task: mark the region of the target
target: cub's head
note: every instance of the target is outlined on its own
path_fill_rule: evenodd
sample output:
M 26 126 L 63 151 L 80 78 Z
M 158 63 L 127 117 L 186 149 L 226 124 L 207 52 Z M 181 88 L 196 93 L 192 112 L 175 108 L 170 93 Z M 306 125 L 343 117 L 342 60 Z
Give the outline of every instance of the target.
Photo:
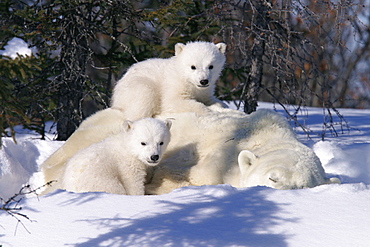
M 191 42 L 186 44 L 178 43 L 175 46 L 176 68 L 181 76 L 188 82 L 191 83 L 200 89 L 209 88 L 214 86 L 223 68 L 226 59 L 224 54 L 227 46 L 223 43 L 214 44 L 209 42 Z
M 129 143 L 128 147 L 132 150 L 128 150 L 131 154 L 144 163 L 150 166 L 154 166 L 158 164 L 161 159 L 164 152 L 170 140 L 170 133 L 171 121 L 169 120 L 163 121 L 151 118 L 145 118 L 132 122 L 128 120 L 124 122 L 124 130 L 127 134 L 127 140 Z

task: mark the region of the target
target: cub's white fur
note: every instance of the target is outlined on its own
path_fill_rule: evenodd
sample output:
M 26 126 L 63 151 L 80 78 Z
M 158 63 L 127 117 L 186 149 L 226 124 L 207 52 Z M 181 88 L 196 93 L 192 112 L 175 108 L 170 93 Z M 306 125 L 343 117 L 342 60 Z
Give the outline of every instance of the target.
M 46 194 L 61 187 L 60 180 L 61 182 L 65 169 L 65 165 L 66 161 L 79 151 L 112 135 L 120 133 L 123 129 L 125 119 L 122 112 L 120 110 L 108 108 L 100 111 L 91 116 L 82 122 L 79 128 L 70 136 L 66 142 L 47 159 L 43 163 L 41 166 L 41 173 L 44 180 L 44 184 L 50 181 L 54 181 L 51 186 L 45 188 L 41 195 Z
M 121 131 L 123 122 L 128 119 L 133 120 L 156 115 L 162 112 L 174 112 L 195 111 L 200 113 L 209 111 L 205 105 L 224 106 L 222 102 L 214 97 L 215 84 L 225 62 L 225 55 L 226 45 L 222 43 L 216 44 L 205 42 L 193 42 L 185 45 L 178 42 L 175 47 L 175 56 L 168 59 L 150 59 L 133 65 L 115 87 L 112 102 L 112 108 L 102 110 L 83 121 L 79 128 L 74 132 L 64 145 L 51 155 L 41 166 L 41 170 L 45 183 L 54 180 L 52 186 L 45 189 L 41 194 L 46 194 L 60 187 L 61 177 L 64 173 L 66 161 L 76 153 L 92 144 L 100 141 L 109 136 Z
M 208 111 L 207 106 L 217 103 L 220 107 L 224 104 L 215 98 L 214 93 L 216 82 L 224 66 L 226 45 L 222 43 L 215 44 L 208 42 L 192 42 L 185 45 L 181 43 L 176 44 L 175 49 L 175 56 L 167 59 L 153 58 L 134 64 L 118 82 L 114 89 L 111 108 L 119 109 L 124 112 L 126 119 L 134 120 L 145 117 L 153 117 L 168 112 L 191 112 L 204 113 Z
M 65 172 L 62 181 L 62 188 L 68 191 L 79 192 L 99 191 L 109 193 L 133 195 L 144 195 L 144 184 L 146 176 L 146 171 L 148 167 L 157 165 L 161 159 L 162 155 L 170 140 L 170 134 L 169 129 L 171 125 L 170 121 L 163 122 L 159 120 L 150 118 L 146 118 L 134 122 L 126 121 L 124 123 L 123 131 L 116 135 L 111 136 L 76 153 L 66 164 Z

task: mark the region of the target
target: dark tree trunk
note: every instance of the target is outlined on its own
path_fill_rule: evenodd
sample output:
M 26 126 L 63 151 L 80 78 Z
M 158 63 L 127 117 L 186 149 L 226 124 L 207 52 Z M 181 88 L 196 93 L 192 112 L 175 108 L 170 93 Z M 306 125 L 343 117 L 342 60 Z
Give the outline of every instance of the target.
M 64 81 L 62 87 L 59 92 L 60 94 L 58 102 L 58 112 L 57 131 L 58 135 L 57 140 L 67 140 L 69 137 L 76 129 L 79 125 L 82 119 L 81 112 L 80 104 L 82 100 L 82 92 L 81 85 L 78 79 L 74 81 Z
M 251 61 L 252 59 L 250 74 L 244 89 L 245 94 L 243 95 L 244 103 L 244 112 L 249 114 L 257 110 L 258 102 L 258 95 L 261 88 L 261 84 L 263 69 L 263 58 L 265 51 L 265 44 L 267 36 L 266 32 L 268 25 L 268 11 L 270 10 L 270 6 L 268 2 L 264 0 L 260 0 L 255 7 L 255 20 L 253 24 L 254 34 L 255 34 L 254 43 L 251 54 Z
M 74 132 L 81 122 L 83 117 L 82 114 L 81 105 L 83 98 L 83 90 L 84 86 L 89 79 L 86 75 L 86 66 L 88 58 L 89 46 L 87 39 L 89 35 L 83 24 L 84 20 L 81 15 L 77 14 L 87 10 L 81 7 L 75 13 L 72 11 L 69 16 L 65 16 L 65 25 L 63 26 L 62 39 L 62 47 L 60 61 L 63 70 L 60 77 L 60 85 L 58 103 L 58 110 L 57 131 L 58 135 L 57 140 L 67 140 L 72 133 Z

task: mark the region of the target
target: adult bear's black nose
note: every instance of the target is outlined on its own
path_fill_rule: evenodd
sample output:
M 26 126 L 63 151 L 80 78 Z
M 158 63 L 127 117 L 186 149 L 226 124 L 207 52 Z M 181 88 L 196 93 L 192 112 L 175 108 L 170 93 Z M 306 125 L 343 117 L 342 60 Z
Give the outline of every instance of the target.
M 149 158 L 151 158 L 151 160 L 155 162 L 156 161 L 158 161 L 159 157 L 159 155 L 153 155 Z
M 200 84 L 204 86 L 207 85 L 208 85 L 209 81 L 210 80 L 205 79 L 203 80 L 202 81 L 201 79 Z

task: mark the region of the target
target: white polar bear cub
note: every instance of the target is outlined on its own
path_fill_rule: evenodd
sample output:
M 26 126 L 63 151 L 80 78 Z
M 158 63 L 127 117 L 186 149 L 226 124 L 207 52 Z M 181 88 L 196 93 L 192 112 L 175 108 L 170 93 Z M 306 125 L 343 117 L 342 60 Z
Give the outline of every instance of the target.
M 219 77 L 224 65 L 226 59 L 224 54 L 227 46 L 223 43 L 214 44 L 209 42 L 190 42 L 185 45 L 181 43 L 175 44 L 175 56 L 167 59 L 153 58 L 137 63 L 130 67 L 126 74 L 118 81 L 113 93 L 111 107 L 115 109 L 119 109 L 123 111 L 126 119 L 134 120 L 146 117 L 153 117 L 162 113 L 175 112 L 194 112 L 201 114 L 209 111 L 206 106 L 212 105 L 216 103 L 220 106 L 226 106 L 214 96 L 216 82 Z
M 144 184 L 146 176 L 146 168 L 157 165 L 161 159 L 162 155 L 170 140 L 170 131 L 171 124 L 170 120 L 162 121 L 150 118 L 145 118 L 134 122 L 124 121 L 124 129 L 121 133 L 111 136 L 76 153 L 66 164 L 66 169 L 62 181 L 62 189 L 75 192 L 89 192 L 94 191 L 118 194 L 137 195 L 144 195 Z

